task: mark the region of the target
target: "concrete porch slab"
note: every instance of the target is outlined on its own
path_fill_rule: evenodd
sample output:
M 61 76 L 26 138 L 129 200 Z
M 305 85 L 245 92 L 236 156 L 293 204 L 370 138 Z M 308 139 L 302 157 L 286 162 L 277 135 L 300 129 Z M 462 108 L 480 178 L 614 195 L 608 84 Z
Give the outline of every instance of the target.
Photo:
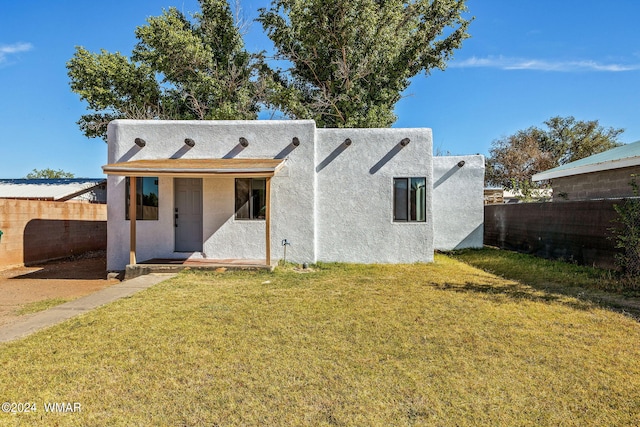
M 162 273 L 177 273 L 185 269 L 196 270 L 208 270 L 215 271 L 219 269 L 232 270 L 260 270 L 273 271 L 275 265 L 266 265 L 264 261 L 260 260 L 238 259 L 153 259 L 134 264 L 126 265 L 125 280 L 127 280 L 144 275 Z

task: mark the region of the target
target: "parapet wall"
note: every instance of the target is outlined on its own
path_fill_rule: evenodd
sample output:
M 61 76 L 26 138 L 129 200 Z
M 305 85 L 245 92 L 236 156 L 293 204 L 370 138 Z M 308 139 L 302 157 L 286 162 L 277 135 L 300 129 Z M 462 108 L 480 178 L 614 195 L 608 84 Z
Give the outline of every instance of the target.
M 468 248 L 479 248 L 483 247 L 484 203 L 484 157 L 480 155 L 470 155 L 466 156 L 437 156 L 433 158 L 433 170 L 434 182 L 433 186 L 434 236 L 434 249 L 439 250 L 450 250 Z

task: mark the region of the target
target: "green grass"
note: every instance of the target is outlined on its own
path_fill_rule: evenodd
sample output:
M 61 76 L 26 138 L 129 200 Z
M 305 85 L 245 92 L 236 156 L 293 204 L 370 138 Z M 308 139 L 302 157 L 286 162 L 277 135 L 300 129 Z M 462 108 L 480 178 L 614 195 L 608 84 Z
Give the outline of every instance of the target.
M 30 314 L 46 310 L 53 307 L 64 303 L 69 301 L 69 299 L 61 298 L 51 298 L 26 304 L 17 309 L 15 312 L 16 315 L 21 315 Z
M 450 255 L 465 262 L 499 275 L 524 282 L 533 285 L 543 285 L 547 283 L 560 283 L 567 286 L 579 286 L 605 289 L 611 291 L 621 290 L 618 286 L 613 273 L 609 271 L 565 262 L 545 259 L 521 253 L 491 248 L 469 249 L 451 252 Z
M 560 261 L 543 259 L 530 255 L 492 248 L 470 249 L 452 252 L 448 254 L 459 260 L 504 278 L 518 281 L 548 293 L 565 295 L 574 297 L 624 312 L 640 319 L 640 292 L 636 286 L 630 287 L 612 271 L 568 263 Z
M 184 273 L 145 291 L 21 340 L 0 346 L 0 401 L 37 402 L 36 414 L 0 414 L 0 424 L 21 425 L 208 426 L 212 425 L 329 426 L 495 425 L 542 426 L 631 426 L 640 424 L 640 323 L 585 300 L 548 292 L 487 273 L 446 256 L 438 255 L 434 264 L 394 265 L 320 265 L 305 273 L 288 268 L 267 272 Z M 43 402 L 81 402 L 83 412 L 71 414 L 43 413 Z

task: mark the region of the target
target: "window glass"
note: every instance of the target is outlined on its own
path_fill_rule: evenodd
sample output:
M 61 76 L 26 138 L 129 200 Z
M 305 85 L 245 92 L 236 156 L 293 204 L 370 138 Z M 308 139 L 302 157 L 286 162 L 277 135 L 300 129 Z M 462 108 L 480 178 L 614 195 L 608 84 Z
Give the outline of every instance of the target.
M 394 178 L 393 184 L 394 188 L 393 195 L 394 199 L 393 212 L 394 221 L 419 222 L 426 222 L 426 178 L 422 177 L 413 177 L 411 178 Z
M 426 215 L 425 211 L 426 203 L 425 204 L 426 196 L 426 178 L 411 178 L 410 208 L 411 214 L 411 221 L 417 221 L 421 222 L 426 220 Z
M 158 179 L 157 177 L 136 177 L 136 220 L 158 220 L 159 202 Z M 129 217 L 129 207 L 130 199 L 129 195 L 130 185 L 130 179 L 128 176 L 125 181 L 126 189 L 125 193 L 126 201 L 125 205 L 126 211 L 125 216 L 128 221 Z
M 235 205 L 236 219 L 250 219 L 250 201 L 251 179 L 235 179 Z
M 237 178 L 235 181 L 235 203 L 236 219 L 265 219 L 266 211 L 266 179 L 260 178 Z
M 252 204 L 252 219 L 265 219 L 266 209 L 266 179 L 252 179 L 252 188 L 251 192 Z
M 408 221 L 408 214 L 407 210 L 408 202 L 408 179 L 404 178 L 394 178 L 394 220 L 399 221 Z

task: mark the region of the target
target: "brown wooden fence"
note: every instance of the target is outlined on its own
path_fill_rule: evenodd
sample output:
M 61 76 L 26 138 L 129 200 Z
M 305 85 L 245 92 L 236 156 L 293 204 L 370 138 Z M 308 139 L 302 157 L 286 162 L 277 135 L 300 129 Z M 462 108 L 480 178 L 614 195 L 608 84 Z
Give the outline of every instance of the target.
M 622 202 L 621 200 L 597 200 L 591 201 L 532 203 L 493 205 L 485 205 L 484 244 L 531 254 L 545 258 L 560 259 L 584 265 L 592 265 L 604 268 L 615 268 L 615 242 L 609 238 L 611 234 L 610 228 L 615 226 L 614 219 L 617 215 L 613 206 Z
M 0 239 L 0 268 L 16 265 L 31 264 L 54 259 L 62 258 L 91 251 L 106 250 L 107 223 L 106 205 L 83 203 L 0 199 L 0 229 L 3 233 Z

